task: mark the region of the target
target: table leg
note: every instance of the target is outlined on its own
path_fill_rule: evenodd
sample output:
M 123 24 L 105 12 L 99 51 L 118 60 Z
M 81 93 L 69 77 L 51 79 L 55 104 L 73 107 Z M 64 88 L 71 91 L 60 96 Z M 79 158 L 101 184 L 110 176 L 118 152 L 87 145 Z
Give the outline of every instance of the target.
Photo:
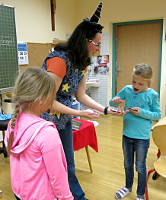
M 93 173 L 91 161 L 89 151 L 88 146 L 85 147 L 88 161 L 90 169 L 90 172 Z

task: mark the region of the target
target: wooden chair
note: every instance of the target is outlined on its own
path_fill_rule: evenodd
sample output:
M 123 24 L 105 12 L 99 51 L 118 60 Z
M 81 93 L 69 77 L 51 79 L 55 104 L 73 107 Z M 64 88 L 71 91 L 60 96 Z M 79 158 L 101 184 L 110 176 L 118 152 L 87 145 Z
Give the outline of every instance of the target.
M 157 123 L 153 126 L 152 131 L 152 135 L 154 143 L 155 143 L 159 150 L 157 155 L 158 159 L 154 162 L 154 169 L 149 170 L 148 172 L 147 183 L 148 181 L 149 176 L 152 172 L 156 172 L 153 175 L 153 180 L 155 180 L 159 177 L 157 176 L 161 176 L 165 178 L 166 178 L 166 144 L 165 146 L 166 138 L 166 117 L 164 117 Z M 146 200 L 149 200 L 148 193 L 148 188 L 146 184 L 146 190 L 145 197 L 146 195 Z

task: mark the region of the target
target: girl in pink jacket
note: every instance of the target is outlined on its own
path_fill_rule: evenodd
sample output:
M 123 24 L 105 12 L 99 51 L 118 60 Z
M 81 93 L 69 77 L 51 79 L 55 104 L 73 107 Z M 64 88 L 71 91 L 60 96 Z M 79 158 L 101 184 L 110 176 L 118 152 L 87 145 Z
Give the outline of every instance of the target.
M 68 183 L 67 168 L 66 161 L 61 141 L 57 130 L 54 123 L 43 120 L 40 116 L 41 113 L 51 108 L 54 98 L 56 90 L 54 81 L 48 73 L 39 68 L 28 68 L 19 75 L 16 81 L 13 99 L 14 105 L 14 114 L 8 126 L 5 140 L 10 156 L 11 181 L 12 189 L 17 199 L 24 200 L 73 200 L 73 197 L 70 191 Z

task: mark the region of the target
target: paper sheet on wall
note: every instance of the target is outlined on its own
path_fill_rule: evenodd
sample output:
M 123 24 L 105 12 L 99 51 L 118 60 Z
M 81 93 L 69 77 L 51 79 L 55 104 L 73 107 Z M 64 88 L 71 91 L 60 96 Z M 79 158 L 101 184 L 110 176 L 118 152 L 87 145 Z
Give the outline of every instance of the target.
M 101 46 L 100 55 L 109 55 L 110 54 L 109 51 L 109 34 L 105 32 L 102 34 L 102 41 Z
M 19 42 L 17 43 L 18 51 L 18 64 L 20 65 L 24 65 L 29 64 L 28 57 L 28 52 L 27 43 L 25 42 Z

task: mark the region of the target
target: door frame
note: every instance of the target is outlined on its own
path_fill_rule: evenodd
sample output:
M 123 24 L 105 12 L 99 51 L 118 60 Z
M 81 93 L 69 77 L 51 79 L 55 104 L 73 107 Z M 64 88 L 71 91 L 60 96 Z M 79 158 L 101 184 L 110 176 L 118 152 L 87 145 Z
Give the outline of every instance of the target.
M 113 23 L 113 29 L 112 46 L 112 97 L 116 95 L 116 86 L 117 88 L 116 81 L 116 69 L 117 53 L 117 47 L 116 40 L 118 32 L 117 33 L 117 28 L 120 24 L 122 26 L 125 25 L 134 24 L 139 24 L 154 23 L 159 22 L 161 23 L 161 27 L 160 42 L 160 57 L 159 61 L 158 78 L 158 92 L 160 96 L 160 89 L 161 75 L 161 71 L 162 55 L 162 47 L 163 31 L 163 19 L 158 19 L 156 20 L 151 20 L 139 21 L 123 22 L 117 23 Z

